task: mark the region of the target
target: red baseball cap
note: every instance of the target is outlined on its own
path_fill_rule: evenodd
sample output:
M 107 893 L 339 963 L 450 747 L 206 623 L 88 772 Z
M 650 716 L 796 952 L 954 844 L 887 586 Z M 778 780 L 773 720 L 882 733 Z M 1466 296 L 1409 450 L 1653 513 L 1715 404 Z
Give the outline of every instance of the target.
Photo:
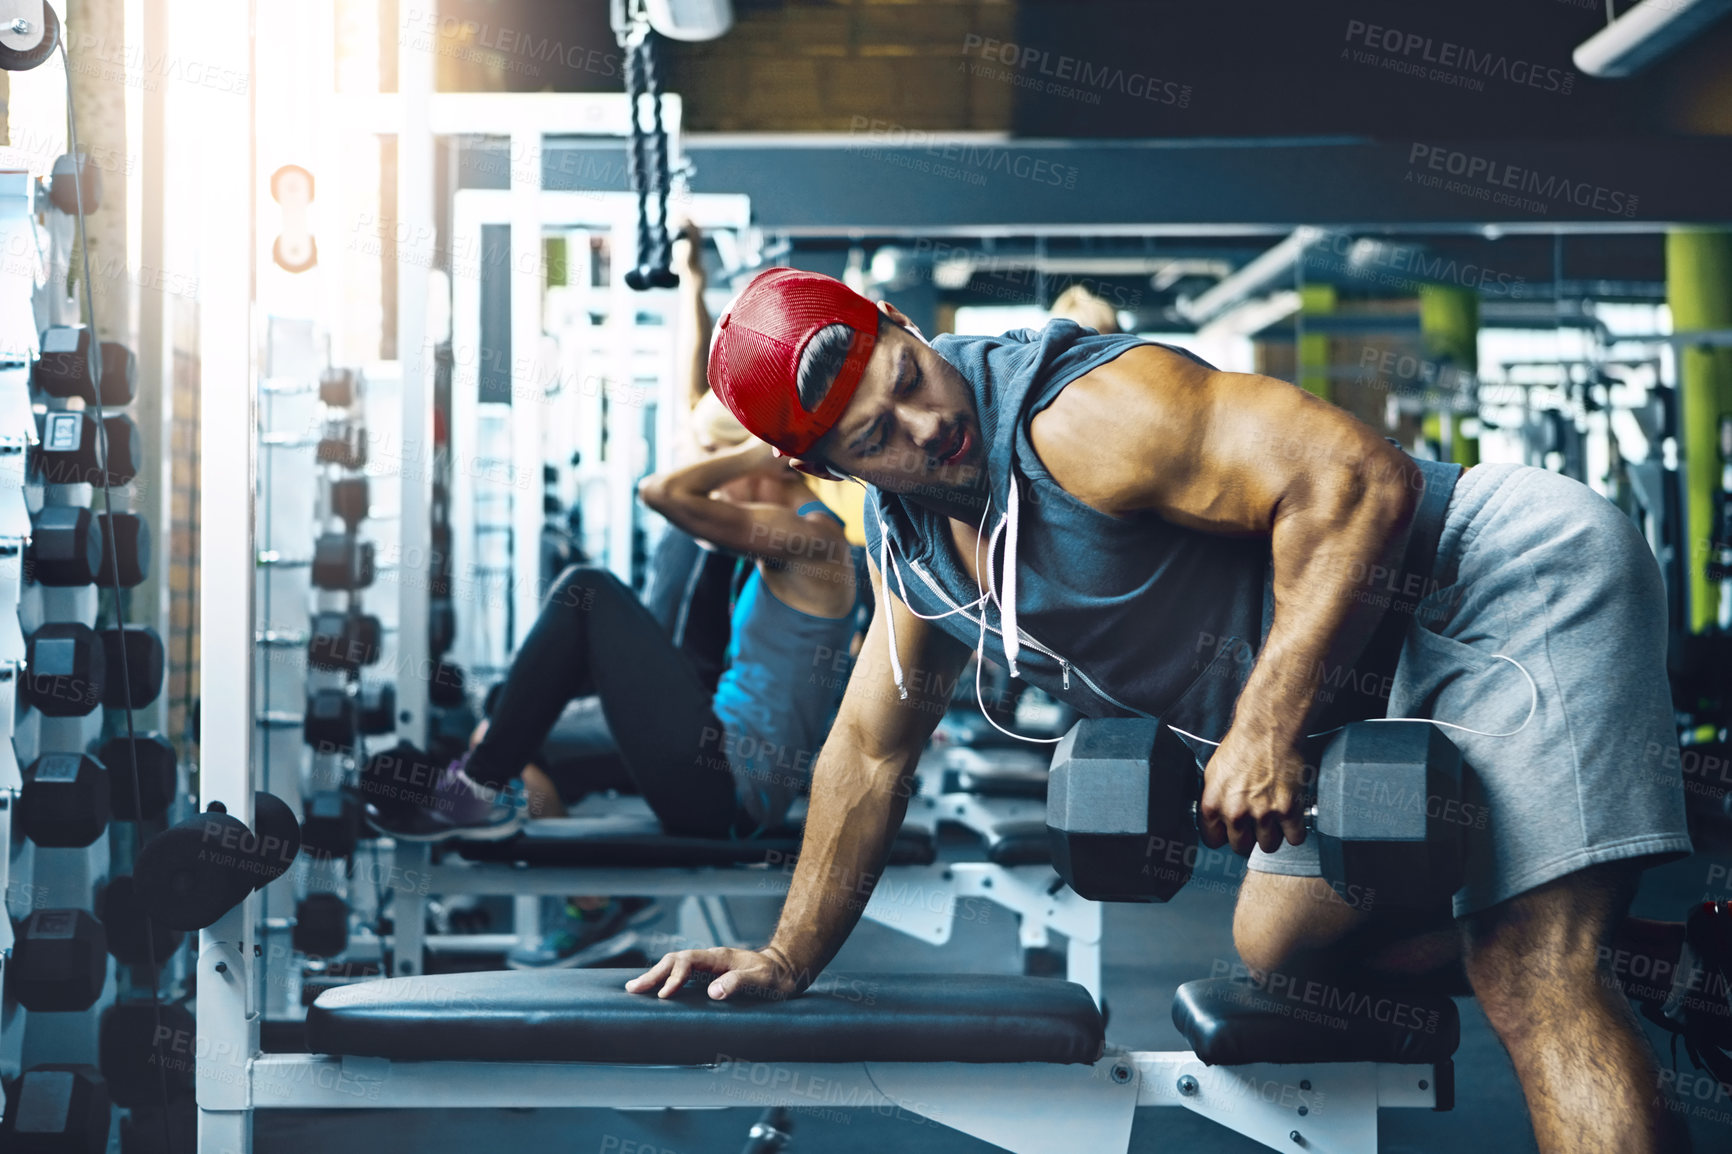
M 715 393 L 751 433 L 790 456 L 803 456 L 831 429 L 852 399 L 875 344 L 880 316 L 873 303 L 832 277 L 790 268 L 772 268 L 756 275 L 718 320 L 708 359 L 708 380 Z M 855 332 L 847 356 L 817 410 L 809 412 L 800 404 L 797 383 L 800 360 L 809 341 L 819 330 L 840 322 Z

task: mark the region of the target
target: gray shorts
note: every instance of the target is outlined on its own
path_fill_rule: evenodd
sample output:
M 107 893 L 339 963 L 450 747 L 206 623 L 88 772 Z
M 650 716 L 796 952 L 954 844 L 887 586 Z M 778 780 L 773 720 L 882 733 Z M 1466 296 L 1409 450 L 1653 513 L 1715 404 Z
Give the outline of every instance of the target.
M 1652 855 L 1681 856 L 1692 851 L 1685 816 L 1681 761 L 1665 663 L 1667 621 L 1661 572 L 1644 539 L 1629 519 L 1586 485 L 1542 469 L 1495 463 L 1464 472 L 1451 498 L 1434 568 L 1436 582 L 1407 631 L 1393 680 L 1388 716 L 1428 718 L 1498 735 L 1521 727 L 1533 697 L 1523 672 L 1494 653 L 1518 660 L 1538 687 L 1532 718 L 1513 736 L 1485 736 L 1445 728 L 1474 771 L 1473 800 L 1484 804 L 1468 821 L 1467 882 L 1453 897 L 1456 917 L 1478 911 L 1589 865 Z M 1313 838 L 1298 846 L 1282 845 L 1274 855 L 1254 850 L 1248 868 L 1266 873 L 1317 877 L 1321 871 Z

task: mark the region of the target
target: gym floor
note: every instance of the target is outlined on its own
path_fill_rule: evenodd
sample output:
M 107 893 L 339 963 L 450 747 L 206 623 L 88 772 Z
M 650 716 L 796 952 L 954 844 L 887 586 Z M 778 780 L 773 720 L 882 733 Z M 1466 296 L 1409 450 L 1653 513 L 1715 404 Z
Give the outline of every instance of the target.
M 743 1143 L 758 1110 L 620 1112 L 594 1109 L 261 1111 L 255 1120 L 255 1154 L 375 1154 L 380 1150 L 413 1150 L 420 1154 L 466 1151 L 503 1140 L 518 1149 L 601 1154 L 733 1154 Z M 1231 939 L 1233 884 L 1243 865 L 1217 850 L 1199 861 L 1192 883 L 1168 906 L 1106 905 L 1103 962 L 1110 1043 L 1144 1051 L 1185 1047 L 1169 1016 L 1176 986 L 1236 961 Z M 1379 1149 L 1387 1154 L 1447 1154 L 1468 1149 L 1513 1154 L 1535 1150 L 1523 1100 L 1508 1059 L 1472 998 L 1461 998 L 1462 1040 L 1455 1057 L 1457 1109 L 1444 1113 L 1394 1109 L 1380 1113 Z M 862 923 L 831 967 L 832 972 L 1021 972 L 1015 921 L 1005 910 L 984 903 L 959 913 L 952 938 L 943 948 L 927 946 L 874 923 Z M 795 1111 L 792 1150 L 839 1154 L 872 1154 L 891 1149 L 912 1154 L 970 1154 L 997 1148 L 934 1123 L 860 1109 Z M 1732 853 L 1723 848 L 1648 872 L 1633 913 L 1675 921 L 1697 900 L 1727 897 Z M 1186 1110 L 1139 1110 L 1130 1151 L 1181 1150 L 1224 1154 L 1263 1148 Z M 1697 1152 L 1732 1149 L 1732 1102 L 1715 1103 L 1712 1081 L 1702 1081 L 1680 1049 L 1677 1069 L 1685 1103 Z M 748 941 L 769 936 L 780 902 L 768 899 L 734 899 L 729 906 Z M 1669 1035 L 1648 1026 L 1663 1068 L 1670 1068 Z M 945 857 L 968 857 L 968 841 L 946 837 Z

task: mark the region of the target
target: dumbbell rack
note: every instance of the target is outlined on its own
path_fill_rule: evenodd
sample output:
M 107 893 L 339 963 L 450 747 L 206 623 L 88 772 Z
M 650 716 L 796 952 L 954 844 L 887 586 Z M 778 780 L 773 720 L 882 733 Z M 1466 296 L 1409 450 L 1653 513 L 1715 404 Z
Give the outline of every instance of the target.
M 26 455 L 36 439 L 29 398 L 29 368 L 37 340 L 31 306 L 32 278 L 10 269 L 0 269 L 0 727 L 6 740 L 0 742 L 0 796 L 8 802 L 0 811 L 0 886 L 9 914 L 29 911 L 34 906 L 30 855 L 20 855 L 13 867 L 14 803 L 21 793 L 22 779 L 13 741 L 17 688 L 23 670 L 24 642 L 18 610 L 22 588 L 22 547 L 31 527 L 24 493 Z M 33 183 L 25 172 L 0 172 L 0 237 L 29 236 L 32 246 Z M 0 1005 L 0 1072 L 13 1077 L 23 1069 L 24 1013 L 10 1002 Z M 0 980 L 5 979 L 4 965 L 10 963 L 15 937 L 11 917 L 0 918 Z
M 356 877 L 356 845 L 365 831 L 353 784 L 371 740 L 384 739 L 395 726 L 395 682 L 414 673 L 398 667 L 395 590 L 384 588 L 407 571 L 393 555 L 398 517 L 381 503 L 377 481 L 395 471 L 395 445 L 369 427 L 391 428 L 399 386 L 390 366 L 318 369 L 309 365 L 311 330 L 304 322 L 271 318 L 269 374 L 261 385 L 258 592 L 259 622 L 255 684 L 265 783 L 279 796 L 298 798 L 304 850 L 288 884 L 266 890 L 267 968 L 281 971 L 267 986 L 267 1020 L 297 1017 L 303 954 L 325 962 L 343 953 L 350 907 L 365 921 L 376 917 L 376 890 L 367 877 Z M 363 595 L 377 604 L 378 615 L 363 611 Z
M 167 670 L 161 639 L 151 627 L 126 625 L 129 589 L 146 580 L 150 563 L 150 529 L 130 508 L 131 483 L 141 464 L 136 426 L 122 411 L 134 398 L 137 366 L 131 351 L 78 323 L 79 306 L 50 279 L 38 290 L 33 270 L 13 260 L 0 269 L 0 731 L 0 847 L 0 885 L 10 917 L 0 920 L 0 964 L 7 996 L 0 1006 L 0 1077 L 26 1073 L 18 1115 L 69 1094 L 66 1126 L 106 1127 L 107 1112 L 73 1118 L 95 1080 L 34 1071 L 45 1063 L 97 1064 L 98 1036 L 157 993 L 181 989 L 187 966 L 178 935 L 158 934 L 152 955 L 129 893 L 133 848 L 168 815 L 181 792 L 175 751 L 150 725 Z M 48 266 L 61 268 L 74 236 L 60 187 L 62 164 L 57 162 L 53 194 L 21 171 L 0 172 L 0 240 L 16 252 L 36 252 L 39 231 L 49 236 Z M 130 1105 L 140 1083 L 117 1068 L 102 1071 L 115 1105 Z M 105 610 L 102 592 L 119 584 L 121 595 Z M 95 195 L 86 187 L 84 210 L 95 211 Z

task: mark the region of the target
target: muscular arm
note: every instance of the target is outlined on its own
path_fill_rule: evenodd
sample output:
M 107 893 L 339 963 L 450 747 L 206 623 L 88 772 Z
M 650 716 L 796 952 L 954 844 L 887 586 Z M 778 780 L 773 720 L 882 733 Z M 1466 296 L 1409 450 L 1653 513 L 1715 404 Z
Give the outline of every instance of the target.
M 688 226 L 681 233 L 682 248 L 675 256 L 681 261 L 678 309 L 676 315 L 676 370 L 684 381 L 683 397 L 687 411 L 708 392 L 707 362 L 712 322 L 704 303 L 703 296 L 707 282 L 701 258 L 697 250 L 703 237 L 694 227 Z
M 906 812 L 912 773 L 926 742 L 946 707 L 949 689 L 967 660 L 968 649 L 916 617 L 895 597 L 878 606 L 834 725 L 816 761 L 801 851 L 775 935 L 763 952 L 778 959 L 804 988 L 831 961 L 859 919 L 889 855 L 890 846 Z M 896 633 L 908 699 L 898 699 L 887 651 L 885 613 L 896 613 Z
M 703 239 L 695 227 L 688 224 L 682 227 L 673 247 L 673 261 L 680 278 L 678 301 L 674 315 L 674 373 L 680 401 L 675 407 L 674 439 L 676 459 L 689 460 L 701 456 L 706 447 L 697 444 L 692 419 L 692 408 L 708 394 L 707 358 L 713 322 L 704 304 L 703 294 L 707 283 L 698 247 Z
M 1273 762 L 1288 756 L 1305 729 L 1325 663 L 1356 657 L 1376 623 L 1376 613 L 1351 611 L 1374 568 L 1398 562 L 1420 490 L 1418 467 L 1376 432 L 1343 411 L 1286 383 L 1257 375 L 1216 372 L 1158 346 L 1142 346 L 1086 375 L 1068 388 L 1031 425 L 1032 443 L 1062 487 L 1102 511 L 1122 517 L 1149 510 L 1174 523 L 1212 533 L 1270 536 L 1273 557 L 1275 612 L 1269 636 L 1238 702 L 1228 741 L 1238 745 L 1237 758 Z M 1279 824 L 1294 843 L 1304 836 L 1297 809 L 1282 802 Z M 1214 845 L 1227 840 L 1205 797 L 1205 832 Z M 1258 840 L 1271 850 L 1270 835 L 1274 823 L 1259 823 Z M 1247 852 L 1250 843 L 1234 828 L 1230 840 Z

